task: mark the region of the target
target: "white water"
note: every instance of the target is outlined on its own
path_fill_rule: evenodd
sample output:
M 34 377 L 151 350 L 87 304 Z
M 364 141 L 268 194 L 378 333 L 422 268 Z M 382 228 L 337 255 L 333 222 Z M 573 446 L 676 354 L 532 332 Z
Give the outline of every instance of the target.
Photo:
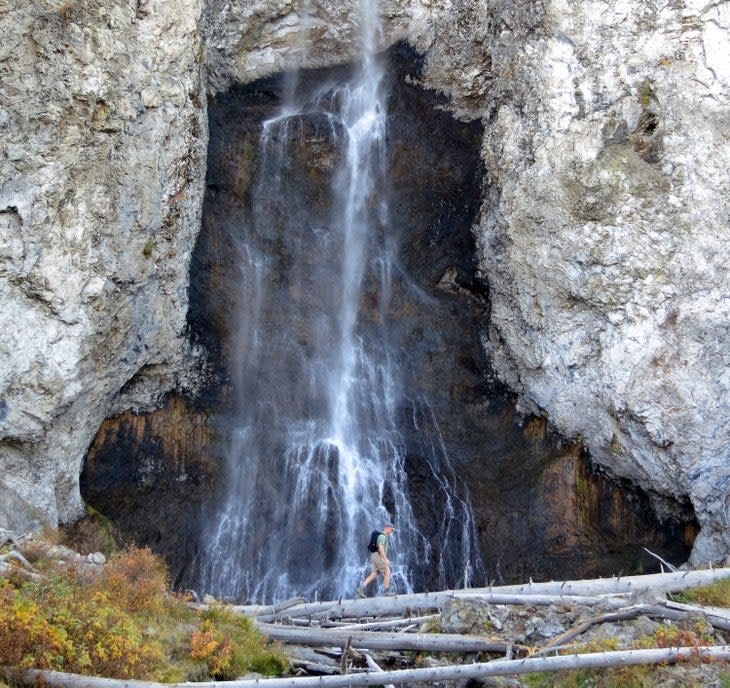
M 383 62 L 375 54 L 377 14 L 373 3 L 363 10 L 363 57 L 351 79 L 307 89 L 290 80 L 279 115 L 263 123 L 250 221 L 242 228 L 241 301 L 231 363 L 235 416 L 227 447 L 228 493 L 206 536 L 207 548 L 199 564 L 202 589 L 229 600 L 272 601 L 298 595 L 328 597 L 351 595 L 367 570 L 365 546 L 371 530 L 391 520 L 397 529 L 391 544 L 395 589 L 409 592 L 416 575 L 447 584 L 446 572 L 479 565 L 468 504 L 456 497 L 446 449 L 440 440 L 429 443 L 427 461 L 445 513 L 436 515 L 440 540 L 450 544 L 435 561 L 428 540 L 419 532 L 411 504 L 404 464 L 406 450 L 397 420 L 406 402 L 403 378 L 387 326 L 391 279 L 396 263 L 388 238 L 387 112 Z M 296 157 L 303 139 L 318 141 L 332 159 L 330 196 L 326 199 L 309 197 L 291 182 L 312 171 Z M 426 401 L 411 402 L 411 424 L 428 423 L 430 436 L 440 437 Z M 368 327 L 363 326 L 363 307 L 368 309 Z

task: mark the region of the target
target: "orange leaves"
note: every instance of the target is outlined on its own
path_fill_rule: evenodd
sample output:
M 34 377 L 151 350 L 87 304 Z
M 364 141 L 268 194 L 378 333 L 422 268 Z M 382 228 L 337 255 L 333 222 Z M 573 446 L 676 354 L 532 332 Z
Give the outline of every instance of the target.
M 213 634 L 209 631 L 200 630 L 193 633 L 191 640 L 191 657 L 195 659 L 206 659 L 212 655 L 220 643 L 213 638 Z
M 697 622 L 694 629 L 682 628 L 676 625 L 662 624 L 655 630 L 653 635 L 644 637 L 638 640 L 635 644 L 636 649 L 644 648 L 699 647 L 715 644 L 712 637 L 711 629 L 706 628 L 701 622 Z
M 155 609 L 161 601 L 160 596 L 165 594 L 169 586 L 164 563 L 147 548 L 131 547 L 125 551 L 112 556 L 104 569 L 104 574 L 96 585 L 101 586 L 118 606 L 130 612 L 138 612 Z
M 204 620 L 200 630 L 193 633 L 191 640 L 191 655 L 193 659 L 203 660 L 207 663 L 209 676 L 218 679 L 224 678 L 231 665 L 233 654 L 233 648 L 230 638 L 225 638 L 221 629 L 214 629 L 210 620 Z
M 168 592 L 168 581 L 164 563 L 147 549 L 132 548 L 111 558 L 101 574 L 91 578 L 69 570 L 62 573 L 49 573 L 37 582 L 0 581 L 0 665 L 55 670 L 125 679 L 165 680 L 171 682 L 205 678 L 229 679 L 251 670 L 267 674 L 280 674 L 286 666 L 286 660 L 276 651 L 269 648 L 247 619 L 233 615 L 222 606 L 196 614 L 180 599 Z
M 159 644 L 154 639 L 146 638 L 140 629 L 137 620 L 126 611 L 113 604 L 107 591 L 89 594 L 80 582 L 51 574 L 43 582 L 23 584 L 17 589 L 6 581 L 0 588 L 0 664 L 14 666 L 67 671 L 121 678 L 143 677 L 162 660 Z
M 35 601 L 26 599 L 6 583 L 0 590 L 0 664 L 53 669 L 73 655 L 73 645 L 64 629 L 57 626 L 43 614 L 43 610 Z

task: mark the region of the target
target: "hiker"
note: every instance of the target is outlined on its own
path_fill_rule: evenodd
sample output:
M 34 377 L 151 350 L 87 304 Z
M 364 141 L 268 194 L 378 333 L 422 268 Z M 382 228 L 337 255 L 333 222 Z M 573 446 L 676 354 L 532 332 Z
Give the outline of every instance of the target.
M 383 586 L 385 595 L 393 595 L 389 591 L 391 573 L 390 568 L 390 561 L 387 556 L 388 543 L 388 539 L 395 529 L 392 524 L 385 524 L 382 532 L 378 534 L 375 543 L 376 550 L 372 552 L 370 558 L 372 571 L 355 591 L 359 597 L 366 597 L 365 590 L 369 584 L 376 580 L 379 573 L 383 573 Z

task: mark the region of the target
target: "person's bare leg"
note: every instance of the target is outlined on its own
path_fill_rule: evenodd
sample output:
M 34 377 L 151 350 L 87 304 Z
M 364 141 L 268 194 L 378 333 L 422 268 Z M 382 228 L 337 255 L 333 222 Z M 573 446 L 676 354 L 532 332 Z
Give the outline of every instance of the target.
M 367 596 L 366 589 L 369 584 L 376 580 L 378 575 L 378 571 L 376 570 L 370 573 L 365 579 L 361 585 L 356 589 L 356 593 L 359 597 L 363 598 Z
M 383 583 L 384 591 L 387 591 L 389 589 L 391 573 L 389 567 L 384 573 L 384 578 Z
M 361 587 L 365 588 L 366 587 L 372 582 L 377 579 L 378 572 L 376 571 L 372 571 L 366 578 L 363 582 L 361 586 Z

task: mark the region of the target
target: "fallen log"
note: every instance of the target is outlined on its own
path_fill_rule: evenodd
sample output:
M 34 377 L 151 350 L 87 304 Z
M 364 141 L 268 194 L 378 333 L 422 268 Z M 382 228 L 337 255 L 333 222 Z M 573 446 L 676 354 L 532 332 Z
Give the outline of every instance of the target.
M 313 662 L 306 660 L 302 660 L 295 658 L 290 661 L 290 665 L 294 667 L 310 674 L 316 674 L 339 675 L 340 671 L 339 667 L 333 667 L 327 664 Z
M 306 664 L 320 664 L 328 666 L 336 672 L 339 672 L 339 660 L 334 658 L 339 657 L 339 653 L 331 652 L 306 646 L 293 646 L 291 645 L 287 647 L 287 652 L 290 662 L 296 662 Z
M 615 606 L 625 606 L 627 599 L 614 594 L 604 595 L 582 596 L 572 595 L 506 594 L 485 592 L 481 593 L 470 590 L 470 594 L 456 594 L 460 591 L 449 591 L 433 593 L 424 593 L 352 600 L 342 600 L 338 602 L 312 602 L 293 607 L 279 614 L 274 615 L 270 614 L 256 616 L 257 621 L 268 623 L 306 617 L 316 617 L 326 620 L 339 619 L 372 618 L 443 609 L 450 602 L 456 599 L 494 604 L 517 604 L 541 606 L 558 605 L 562 604 L 592 606 L 605 603 L 613 598 L 617 599 Z M 237 612 L 238 608 L 232 606 L 231 611 Z
M 306 603 L 294 606 L 278 614 L 258 615 L 258 620 L 265 622 L 315 615 L 332 619 L 374 617 L 442 609 L 450 600 L 462 598 L 473 599 L 494 604 L 531 604 L 536 605 L 569 604 L 583 604 L 592 606 L 608 595 L 628 594 L 649 589 L 659 592 L 671 593 L 706 584 L 730 576 L 730 568 L 719 568 L 601 579 L 536 583 L 424 593 L 407 594 L 384 597 Z
M 16 561 L 24 568 L 29 571 L 36 573 L 37 572 L 27 559 L 19 552 L 15 550 L 12 550 L 4 554 L 0 555 L 0 562 L 6 562 L 11 560 Z
M 704 646 L 673 648 L 617 651 L 513 660 L 497 660 L 490 662 L 442 667 L 424 668 L 330 676 L 235 680 L 226 682 L 179 683 L 173 684 L 122 679 L 109 679 L 57 672 L 28 669 L 0 668 L 0 674 L 8 681 L 30 685 L 44 684 L 60 688 L 278 688 L 345 688 L 349 686 L 366 686 L 471 679 L 518 674 L 668 663 L 693 660 L 706 662 L 730 660 L 730 646 Z
M 306 628 L 257 623 L 257 629 L 271 640 L 314 646 L 344 646 L 351 637 L 351 647 L 380 650 L 409 650 L 443 652 L 493 652 L 503 654 L 507 649 L 507 644 L 494 642 L 480 636 L 472 635 L 383 632 L 371 631 L 358 631 L 312 627 Z
M 393 619 L 386 621 L 378 621 L 363 623 L 350 623 L 333 625 L 332 627 L 341 630 L 377 630 L 385 628 L 392 628 L 417 623 L 423 623 L 440 618 L 440 614 L 431 614 L 427 615 L 414 617 L 404 617 L 397 619 Z
M 226 605 L 226 608 L 232 612 L 251 617 L 258 617 L 271 616 L 272 618 L 291 607 L 305 603 L 305 598 L 301 597 L 295 597 L 275 604 L 259 605 Z M 206 611 L 212 606 L 206 603 L 193 602 L 189 602 L 187 606 L 197 610 Z
M 668 600 L 664 603 L 667 608 L 688 612 L 704 614 L 714 627 L 724 630 L 730 630 L 730 628 L 726 628 L 719 624 L 730 624 L 730 609 L 725 608 L 701 605 L 690 605 Z
M 616 593 L 629 593 L 641 590 L 651 590 L 671 593 L 702 585 L 708 584 L 720 579 L 730 577 L 730 567 L 693 570 L 642 575 L 557 582 L 530 583 L 526 584 L 453 591 L 454 596 L 467 595 L 484 591 L 521 594 L 600 595 Z
M 363 652 L 367 664 L 371 671 L 378 672 L 383 672 L 384 670 L 377 663 L 368 652 Z M 394 684 L 384 684 L 383 688 L 394 688 Z
M 654 618 L 659 618 L 672 621 L 679 621 L 693 613 L 696 614 L 701 611 L 698 609 L 683 610 L 674 608 L 667 603 L 663 603 L 652 605 L 639 605 L 638 608 L 642 609 L 641 614 Z M 711 626 L 717 630 L 726 631 L 730 631 L 730 619 L 727 618 L 703 613 L 703 615 Z

